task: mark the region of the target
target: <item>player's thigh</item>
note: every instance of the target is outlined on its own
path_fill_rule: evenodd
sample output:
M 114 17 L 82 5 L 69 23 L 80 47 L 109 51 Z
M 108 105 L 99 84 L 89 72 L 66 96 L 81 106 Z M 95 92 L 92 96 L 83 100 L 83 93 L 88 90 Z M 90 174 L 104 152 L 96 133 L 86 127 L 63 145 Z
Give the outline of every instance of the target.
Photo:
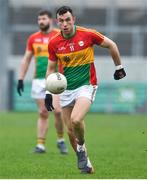
M 71 120 L 71 115 L 73 108 L 72 106 L 68 106 L 63 108 L 62 109 L 62 117 L 67 127 L 67 128 L 71 128 L 72 127 Z
M 60 104 L 60 99 L 59 95 L 53 95 L 53 106 L 55 110 L 53 111 L 56 113 L 61 113 L 62 110 Z
M 39 113 L 40 115 L 44 115 L 48 117 L 48 112 L 45 106 L 44 99 L 35 99 L 36 101 L 36 103 L 38 107 Z
M 72 121 L 77 122 L 82 121 L 89 110 L 91 105 L 91 103 L 90 99 L 89 99 L 86 97 L 78 97 L 76 101 L 73 109 L 71 115 L 71 121 L 74 122 Z

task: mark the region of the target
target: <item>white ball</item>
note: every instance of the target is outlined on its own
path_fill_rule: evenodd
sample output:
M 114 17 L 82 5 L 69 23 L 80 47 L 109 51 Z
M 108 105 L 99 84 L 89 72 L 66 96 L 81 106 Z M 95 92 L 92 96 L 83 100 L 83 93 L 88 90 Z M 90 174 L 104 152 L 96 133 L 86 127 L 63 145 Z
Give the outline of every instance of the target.
M 52 93 L 55 94 L 59 94 L 63 92 L 64 92 L 67 87 L 67 82 L 66 78 L 63 74 L 56 72 L 57 73 L 53 73 L 48 76 L 46 80 L 46 90 L 47 90 Z

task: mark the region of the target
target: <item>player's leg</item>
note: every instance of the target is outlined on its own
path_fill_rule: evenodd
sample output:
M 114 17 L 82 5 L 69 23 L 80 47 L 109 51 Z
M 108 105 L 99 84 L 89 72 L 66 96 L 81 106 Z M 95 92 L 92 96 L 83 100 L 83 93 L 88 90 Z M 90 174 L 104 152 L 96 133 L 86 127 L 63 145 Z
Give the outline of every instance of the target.
M 79 97 L 76 101 L 76 102 L 73 109 L 71 116 L 71 120 L 75 135 L 78 141 L 79 146 L 84 144 L 84 122 L 83 120 L 85 116 L 89 110 L 89 109 L 91 105 L 91 104 L 90 100 L 84 97 Z
M 36 102 L 38 107 L 39 115 L 37 125 L 37 145 L 35 150 L 37 151 L 35 152 L 45 152 L 45 148 L 44 143 L 45 145 L 45 139 L 47 134 L 48 128 L 48 112 L 44 104 L 44 99 L 36 99 Z
M 68 107 L 62 108 L 62 114 L 65 124 L 67 128 L 67 132 L 69 137 L 70 143 L 76 153 L 77 147 L 77 143 L 76 138 L 73 131 L 72 124 L 70 120 L 71 119 L 71 115 L 73 108 L 74 107 L 70 106 Z
M 57 95 L 53 95 L 53 105 L 55 109 L 54 110 L 55 122 L 55 126 L 58 138 L 57 141 L 57 146 L 62 154 L 67 154 L 68 152 L 68 150 L 65 143 L 64 134 L 64 124 L 61 112 L 62 112 L 62 111 L 59 101 L 59 96 Z
M 91 100 L 89 98 L 82 96 L 84 97 L 81 97 L 77 98 L 76 102 L 71 115 L 71 120 L 74 131 L 75 137 L 76 135 L 77 143 L 77 150 L 78 164 L 78 168 L 82 170 L 80 171 L 83 173 L 93 173 L 94 171 L 94 170 L 88 157 L 87 154 L 85 146 L 84 129 L 85 131 L 84 124 L 84 118 L 88 111 L 89 111 L 91 104 Z M 80 108 L 80 112 L 79 110 Z
M 45 152 L 45 148 L 44 143 L 45 145 L 45 140 L 48 129 L 48 112 L 44 104 L 45 92 L 45 79 L 33 79 L 32 84 L 32 88 L 31 95 L 34 100 L 35 100 L 38 107 L 39 117 L 38 116 L 37 127 L 37 145 L 35 149 L 35 152 L 42 153 L 40 152 Z

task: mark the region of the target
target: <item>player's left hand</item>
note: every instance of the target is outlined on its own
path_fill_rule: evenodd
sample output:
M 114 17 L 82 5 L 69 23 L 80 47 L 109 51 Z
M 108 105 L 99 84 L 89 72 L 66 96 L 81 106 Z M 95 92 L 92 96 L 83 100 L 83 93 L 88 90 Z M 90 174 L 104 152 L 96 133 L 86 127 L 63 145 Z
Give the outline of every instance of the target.
M 114 79 L 117 80 L 124 78 L 126 76 L 126 72 L 125 72 L 124 68 L 122 68 L 120 69 L 115 71 L 114 75 Z
M 45 105 L 48 111 L 53 111 L 54 109 L 53 105 L 52 102 L 53 104 L 53 99 L 52 94 L 46 94 L 45 99 Z
M 24 91 L 24 85 L 23 80 L 18 80 L 17 89 L 18 94 L 21 96 L 23 91 Z

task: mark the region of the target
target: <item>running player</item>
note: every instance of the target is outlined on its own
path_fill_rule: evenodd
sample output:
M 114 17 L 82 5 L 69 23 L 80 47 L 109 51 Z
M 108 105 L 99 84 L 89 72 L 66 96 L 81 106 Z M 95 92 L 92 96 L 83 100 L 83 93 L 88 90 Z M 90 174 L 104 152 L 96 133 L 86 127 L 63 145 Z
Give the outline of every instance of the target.
M 24 85 L 23 81 L 24 79 L 32 58 L 34 55 L 35 59 L 35 69 L 34 78 L 32 84 L 32 96 L 35 100 L 37 104 L 39 112 L 39 116 L 37 126 L 37 144 L 35 150 L 36 153 L 44 153 L 45 151 L 45 140 L 48 129 L 48 112 L 44 104 L 45 92 L 45 76 L 47 67 L 48 59 L 48 43 L 51 39 L 51 38 L 57 34 L 59 30 L 55 29 L 52 29 L 52 15 L 49 11 L 45 10 L 43 10 L 39 12 L 38 19 L 38 24 L 40 31 L 37 32 L 33 34 L 28 38 L 26 50 L 24 57 L 23 57 L 20 69 L 19 78 L 17 88 L 17 90 L 20 96 L 24 89 Z M 55 110 L 54 111 L 55 121 L 55 125 L 57 133 L 58 138 L 57 141 L 57 145 L 61 153 L 66 154 L 67 152 L 67 148 L 63 137 L 64 131 L 64 125 L 61 116 L 61 108 L 59 102 L 59 98 L 57 95 L 53 97 Z
M 60 97 L 60 101 L 62 108 L 63 116 L 66 123 L 68 129 L 68 133 L 72 135 L 71 143 L 75 150 L 77 155 L 78 167 L 82 173 L 93 173 L 94 169 L 93 168 L 86 151 L 84 134 L 84 118 L 90 108 L 91 104 L 94 100 L 97 88 L 97 81 L 95 68 L 94 63 L 94 51 L 93 46 L 98 45 L 104 48 L 108 48 L 111 56 L 116 67 L 116 70 L 114 74 L 114 79 L 118 80 L 127 76 L 121 63 L 120 56 L 117 46 L 113 41 L 94 30 L 84 28 L 80 27 L 74 25 L 75 21 L 75 15 L 74 17 L 71 7 L 63 6 L 57 10 L 56 16 L 58 25 L 61 30 L 50 42 L 48 47 L 49 51 L 49 61 L 47 71 L 47 76 L 55 71 L 57 63 L 59 64 L 59 71 L 63 73 L 66 77 L 68 86 L 66 91 L 62 93 Z M 51 95 L 48 91 L 46 94 L 45 103 L 48 110 L 52 104 L 50 100 Z

